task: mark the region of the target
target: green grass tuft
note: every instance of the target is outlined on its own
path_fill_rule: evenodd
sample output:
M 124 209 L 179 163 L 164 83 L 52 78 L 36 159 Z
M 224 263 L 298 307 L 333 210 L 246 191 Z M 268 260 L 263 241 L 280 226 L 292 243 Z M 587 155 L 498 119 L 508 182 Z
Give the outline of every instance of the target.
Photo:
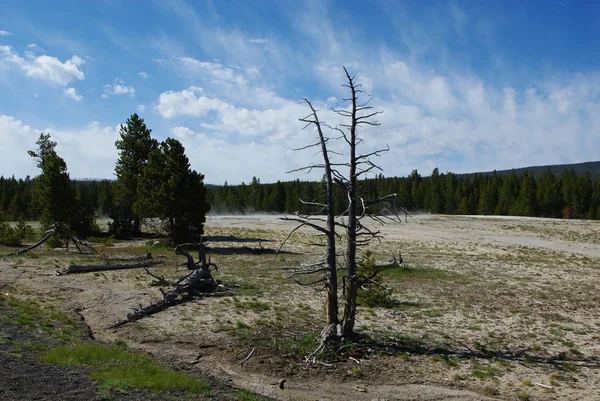
M 236 393 L 236 401 L 265 401 L 269 400 L 269 399 L 263 396 L 255 394 L 248 390 L 241 390 Z
M 84 365 L 92 368 L 92 378 L 101 383 L 101 388 L 121 391 L 145 389 L 156 392 L 180 390 L 196 394 L 205 394 L 209 392 L 208 384 L 186 374 L 175 372 L 160 365 L 147 356 L 129 351 L 120 346 L 91 343 L 82 343 L 74 345 L 58 347 L 42 353 L 40 357 L 42 361 L 69 366 Z

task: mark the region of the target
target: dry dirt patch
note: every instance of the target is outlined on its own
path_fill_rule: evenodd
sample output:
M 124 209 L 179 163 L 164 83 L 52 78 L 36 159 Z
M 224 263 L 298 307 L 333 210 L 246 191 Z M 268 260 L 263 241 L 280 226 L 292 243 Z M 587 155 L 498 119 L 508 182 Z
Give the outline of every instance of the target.
M 109 341 L 120 339 L 197 375 L 215 375 L 239 386 L 281 399 L 483 399 L 488 396 L 509 399 L 598 399 L 600 395 L 599 295 L 600 271 L 600 222 L 442 216 L 414 216 L 407 224 L 383 226 L 384 240 L 371 246 L 378 259 L 387 259 L 400 251 L 409 269 L 386 272 L 386 282 L 395 289 L 395 308 L 364 308 L 359 311 L 358 330 L 377 338 L 404 347 L 403 352 L 384 348 L 349 359 L 326 360 L 333 366 L 303 364 L 302 355 L 315 347 L 314 334 L 323 326 L 323 295 L 289 281 L 283 267 L 315 259 L 321 250 L 308 245 L 320 241 L 309 230 L 297 232 L 277 256 L 272 253 L 294 226 L 273 216 L 209 216 L 206 232 L 213 259 L 220 269 L 214 276 L 235 289 L 235 297 L 197 299 L 112 332 L 105 327 L 126 315 L 134 307 L 154 301 L 161 295 L 142 271 L 135 270 L 55 277 L 54 272 L 83 257 L 44 249 L 29 256 L 0 260 L 0 287 L 20 297 L 43 297 L 82 315 L 96 338 Z M 153 269 L 157 273 L 173 279 L 186 273 L 169 249 L 152 247 L 143 240 L 102 249 L 106 255 L 142 254 L 149 246 L 153 254 L 166 256 L 166 266 Z M 289 380 L 283 391 L 273 384 L 282 378 Z M 254 348 L 254 356 L 240 367 L 239 362 Z

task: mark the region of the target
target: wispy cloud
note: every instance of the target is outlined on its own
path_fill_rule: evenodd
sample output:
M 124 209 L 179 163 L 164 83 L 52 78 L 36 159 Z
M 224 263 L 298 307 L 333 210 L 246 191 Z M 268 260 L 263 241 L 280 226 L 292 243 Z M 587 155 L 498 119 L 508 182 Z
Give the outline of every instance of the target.
M 141 71 L 143 72 L 139 72 L 138 74 L 141 78 L 145 79 L 149 78 L 150 75 L 148 73 Z
M 249 84 L 248 83 L 247 79 L 240 74 L 235 72 L 232 68 L 226 67 L 222 64 L 217 62 L 212 62 L 202 61 L 189 57 L 177 58 L 177 60 L 183 69 L 190 74 L 199 77 L 205 77 L 212 80 L 217 83 L 234 83 L 241 86 Z
M 13 34 L 5 30 L 0 30 L 0 36 L 10 36 Z

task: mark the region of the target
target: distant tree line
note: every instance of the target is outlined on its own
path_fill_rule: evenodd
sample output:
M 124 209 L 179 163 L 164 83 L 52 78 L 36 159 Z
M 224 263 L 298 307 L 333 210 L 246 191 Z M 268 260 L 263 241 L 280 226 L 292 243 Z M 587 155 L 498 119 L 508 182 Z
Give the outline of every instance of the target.
M 588 173 L 578 174 L 572 169 L 566 169 L 557 176 L 548 169 L 536 178 L 529 172 L 502 174 L 495 173 L 460 176 L 452 173 L 440 173 L 436 167 L 430 176 L 423 177 L 415 170 L 407 177 L 377 177 L 361 181 L 360 185 L 369 197 L 375 199 L 389 193 L 398 193 L 397 204 L 411 211 L 450 214 L 507 215 L 561 218 L 600 219 L 600 177 Z M 277 213 L 293 213 L 300 208 L 299 199 L 314 199 L 322 194 L 323 183 L 300 180 L 263 184 L 254 176 L 248 184 L 235 185 L 209 186 L 200 185 L 198 177 L 188 177 L 192 184 L 183 185 L 183 178 L 177 189 L 169 189 L 170 193 L 181 194 L 170 199 L 200 204 L 202 209 L 207 210 L 208 205 L 203 205 L 201 199 L 204 195 L 212 214 Z M 34 189 L 37 178 L 20 179 L 0 177 L 0 211 L 6 220 L 39 220 L 43 213 L 38 198 L 40 194 Z M 112 180 L 73 181 L 79 208 L 90 211 L 96 216 L 116 217 L 115 198 L 120 199 L 128 185 Z M 156 204 L 125 207 L 132 214 L 123 218 L 113 229 L 125 235 L 133 234 L 135 230 L 134 210 L 154 212 L 149 214 L 165 216 L 168 206 L 163 199 L 163 212 Z M 142 188 L 144 203 L 153 199 L 154 195 L 147 193 L 153 189 L 158 194 L 165 193 L 164 183 L 175 185 L 174 180 L 163 180 L 149 172 L 144 179 L 145 185 L 135 184 L 130 187 Z M 181 157 L 182 147 L 164 144 L 160 158 L 156 152 L 157 163 L 163 165 L 162 154 L 173 152 Z M 340 195 L 335 197 L 341 203 L 334 205 L 338 214 L 344 206 Z M 196 198 L 186 194 L 189 186 Z M 154 187 L 153 182 L 162 184 Z
M 396 193 L 398 205 L 411 211 L 450 214 L 508 215 L 540 217 L 600 219 L 600 176 L 593 177 L 588 172 L 579 175 L 572 169 L 566 169 L 557 177 L 549 168 L 536 179 L 526 171 L 518 175 L 514 172 L 502 175 L 496 173 L 461 176 L 451 173 L 440 173 L 436 167 L 430 176 L 423 177 L 415 170 L 407 177 L 378 177 L 360 181 L 365 197 L 377 199 L 390 193 Z M 253 178 L 250 184 L 211 186 L 208 193 L 213 213 L 277 213 L 297 211 L 300 205 L 298 199 L 314 199 L 323 192 L 319 189 L 324 183 L 303 181 L 278 182 L 274 184 L 261 184 L 257 178 Z M 343 210 L 343 197 L 337 195 L 341 203 L 335 205 L 337 214 Z

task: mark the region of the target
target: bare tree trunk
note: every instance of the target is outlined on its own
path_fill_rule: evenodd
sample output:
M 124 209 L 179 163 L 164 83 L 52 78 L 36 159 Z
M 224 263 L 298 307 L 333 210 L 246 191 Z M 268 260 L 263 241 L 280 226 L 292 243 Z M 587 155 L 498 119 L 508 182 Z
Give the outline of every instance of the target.
M 333 324 L 337 326 L 339 324 L 338 311 L 338 298 L 337 269 L 335 235 L 334 187 L 332 176 L 332 169 L 326 144 L 327 142 L 322 131 L 320 122 L 317 114 L 311 103 L 306 98 L 305 101 L 311 109 L 314 120 L 310 122 L 316 126 L 323 156 L 325 173 L 327 198 L 327 235 L 327 283 L 326 287 L 327 295 L 326 299 L 327 321 L 328 328 Z
M 350 151 L 349 178 L 347 191 L 349 204 L 348 209 L 347 237 L 346 252 L 346 270 L 344 287 L 345 303 L 342 325 L 342 333 L 344 337 L 349 337 L 353 334 L 356 312 L 356 302 L 358 289 L 356 279 L 357 214 L 356 195 L 356 170 L 357 166 L 356 153 L 356 132 L 357 122 L 356 118 L 357 106 L 357 102 L 356 89 L 352 78 L 344 67 L 348 82 L 352 95 L 351 99 L 352 105 L 349 145 L 350 145 Z
M 135 235 L 139 235 L 141 232 L 141 220 L 139 216 L 134 216 L 133 229 L 133 234 Z

